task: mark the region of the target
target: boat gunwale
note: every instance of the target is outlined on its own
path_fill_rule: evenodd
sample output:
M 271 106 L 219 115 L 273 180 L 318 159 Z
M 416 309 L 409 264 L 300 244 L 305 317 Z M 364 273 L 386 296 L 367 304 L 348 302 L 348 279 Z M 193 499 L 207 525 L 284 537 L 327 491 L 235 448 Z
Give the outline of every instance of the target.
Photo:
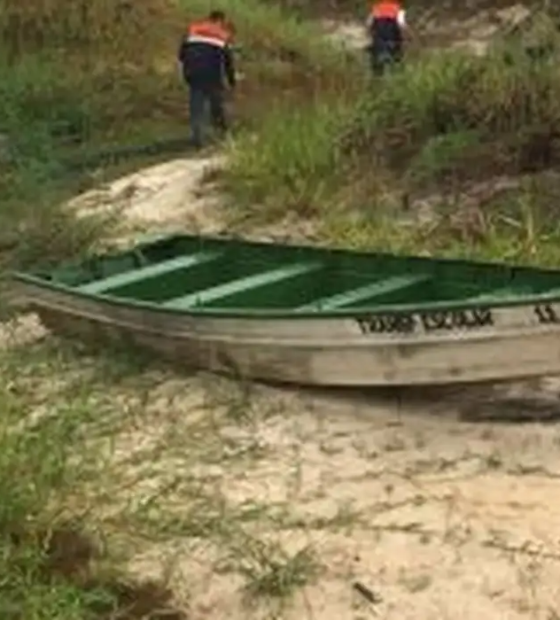
M 92 301 L 106 305 L 159 313 L 176 316 L 186 316 L 231 319 L 296 320 L 339 319 L 347 319 L 388 315 L 395 315 L 470 310 L 514 308 L 549 303 L 560 303 L 560 293 L 545 293 L 526 296 L 522 298 L 502 298 L 491 303 L 481 303 L 474 300 L 470 304 L 463 300 L 444 301 L 409 304 L 396 304 L 362 308 L 300 311 L 296 309 L 273 309 L 261 308 L 257 309 L 245 308 L 193 307 L 187 309 L 175 308 L 148 301 L 126 299 L 108 295 L 87 293 L 59 283 L 48 282 L 21 273 L 15 278 L 17 282 L 51 292 L 58 292 L 70 298 Z M 40 306 L 40 301 L 32 301 L 33 304 Z
M 171 339 L 193 339 L 208 343 L 224 343 L 229 344 L 237 342 L 253 346 L 279 346 L 287 348 L 359 348 L 410 348 L 434 345 L 449 345 L 462 341 L 473 343 L 484 341 L 533 336 L 559 331 L 559 324 L 537 325 L 529 325 L 477 331 L 468 334 L 468 338 L 465 338 L 465 333 L 459 330 L 449 331 L 442 335 L 429 334 L 413 335 L 400 333 L 389 336 L 385 334 L 372 334 L 373 338 L 364 338 L 362 333 L 346 334 L 344 338 L 322 338 L 306 340 L 299 337 L 285 337 L 242 335 L 203 333 L 188 330 L 164 329 L 108 316 L 57 305 L 56 303 L 43 304 L 42 309 L 87 321 L 93 321 L 100 325 L 109 325 L 116 328 Z M 198 317 L 204 319 L 213 317 Z
M 372 307 L 305 310 L 269 308 L 226 308 L 201 306 L 184 309 L 165 306 L 158 303 L 97 293 L 88 293 L 62 283 L 44 279 L 31 273 L 12 271 L 10 275 L 11 280 L 24 285 L 62 293 L 68 296 L 119 307 L 135 308 L 172 315 L 217 318 L 280 320 L 341 319 L 430 312 L 512 308 L 547 303 L 560 303 L 560 281 L 557 292 L 498 298 L 481 302 L 474 298 L 470 304 L 466 299 L 411 303 L 373 305 Z M 159 243 L 186 240 L 199 242 L 202 250 L 205 243 L 218 243 L 227 247 L 228 242 L 239 243 L 256 248 L 279 247 L 286 250 L 347 255 L 352 254 L 362 259 L 366 258 L 414 260 L 421 263 L 454 266 L 472 266 L 490 270 L 532 271 L 545 275 L 560 275 L 559 271 L 554 269 L 485 261 L 393 254 L 385 252 L 365 252 L 342 247 L 324 247 L 312 245 L 280 244 L 274 241 L 259 241 L 221 236 L 203 236 L 179 233 L 160 236 L 132 246 L 122 251 L 94 255 L 81 262 L 69 262 L 62 265 L 81 267 L 86 261 L 108 258 L 114 258 L 155 246 Z

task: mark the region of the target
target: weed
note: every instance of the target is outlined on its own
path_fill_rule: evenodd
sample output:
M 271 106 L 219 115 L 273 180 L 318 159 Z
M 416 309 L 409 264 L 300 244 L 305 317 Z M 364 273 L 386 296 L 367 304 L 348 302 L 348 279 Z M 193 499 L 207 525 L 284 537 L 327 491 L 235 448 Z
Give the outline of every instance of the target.
M 8 570 L 3 578 L 0 610 L 4 618 L 25 618 L 62 620 L 69 617 L 78 618 L 133 620 L 149 617 L 155 620 L 185 620 L 185 614 L 174 607 L 171 592 L 156 582 L 133 584 L 107 571 L 103 576 L 93 574 L 92 565 L 99 552 L 84 534 L 69 526 L 36 533 L 33 538 L 13 537 L 9 547 L 3 546 L 4 555 L 8 554 L 9 564 L 1 567 Z
M 252 537 L 242 536 L 242 543 L 234 542 L 231 546 L 229 560 L 230 567 L 243 576 L 245 583 L 244 588 L 247 604 L 253 604 L 259 601 L 273 602 L 281 606 L 291 598 L 297 590 L 303 588 L 313 582 L 319 573 L 319 565 L 311 547 L 305 547 L 293 554 L 288 554 L 279 544 L 267 543 Z
M 235 216 L 242 219 L 248 217 L 257 222 L 264 222 L 280 218 L 286 213 L 293 212 L 299 217 L 308 218 L 321 212 L 322 201 L 326 199 L 332 188 L 331 182 L 333 173 L 340 164 L 332 147 L 332 135 L 343 118 L 346 107 L 345 103 L 334 107 L 325 101 L 307 109 L 299 110 L 279 107 L 269 115 L 255 136 L 251 131 L 241 136 L 232 144 L 230 155 L 232 164 L 226 173 L 226 185 L 244 207 L 244 211 L 235 213 Z
M 112 373 L 104 374 L 90 359 L 73 357 L 70 350 L 35 345 L 28 350 L 3 353 L 0 359 L 2 373 L 0 413 L 0 489 L 3 499 L 0 509 L 0 571 L 2 575 L 0 611 L 5 618 L 59 619 L 70 617 L 79 619 L 136 618 L 144 617 L 182 619 L 185 614 L 173 608 L 170 592 L 158 583 L 134 583 L 124 578 L 120 563 L 124 558 L 109 550 L 113 544 L 99 530 L 100 514 L 106 501 L 104 494 L 117 477 L 106 471 L 108 440 L 124 422 L 121 409 L 109 404 L 95 389 L 98 379 L 103 373 L 105 389 Z M 121 367 L 117 367 L 114 379 L 118 384 L 124 380 Z M 81 369 L 74 366 L 79 360 Z

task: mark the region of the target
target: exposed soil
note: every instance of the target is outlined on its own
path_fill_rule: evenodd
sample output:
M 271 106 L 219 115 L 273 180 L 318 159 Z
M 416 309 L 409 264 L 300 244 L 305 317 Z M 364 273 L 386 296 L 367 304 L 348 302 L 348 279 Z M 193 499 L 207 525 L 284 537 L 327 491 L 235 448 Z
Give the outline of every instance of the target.
M 161 234 L 172 231 L 185 230 L 210 233 L 219 228 L 219 197 L 210 183 L 204 183 L 218 169 L 224 164 L 224 159 L 220 154 L 197 159 L 193 158 L 177 159 L 140 170 L 98 188 L 88 191 L 71 201 L 67 207 L 77 210 L 82 216 L 103 212 L 116 213 L 120 216 L 121 227 L 115 231 L 115 235 L 129 241 L 140 233 Z

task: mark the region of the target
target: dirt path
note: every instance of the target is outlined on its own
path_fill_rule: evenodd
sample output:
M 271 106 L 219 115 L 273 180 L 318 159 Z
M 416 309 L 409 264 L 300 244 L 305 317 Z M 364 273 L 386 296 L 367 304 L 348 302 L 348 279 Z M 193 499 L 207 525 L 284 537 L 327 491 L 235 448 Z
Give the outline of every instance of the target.
M 189 608 L 191 620 L 293 619 L 358 620 L 373 617 L 402 620 L 493 619 L 553 620 L 560 617 L 560 504 L 553 499 L 560 489 L 559 430 L 553 419 L 560 416 L 560 388 L 554 379 L 531 385 L 411 393 L 282 391 L 256 386 L 243 386 L 201 373 L 191 378 L 153 370 L 113 385 L 109 379 L 87 388 L 100 425 L 111 415 L 112 449 L 91 493 L 104 507 L 109 530 L 122 523 L 127 531 L 142 530 L 142 539 L 126 542 L 136 546 L 129 569 L 142 577 L 163 575 L 173 566 L 171 581 L 179 601 Z M 219 197 L 199 181 L 224 159 L 213 157 L 202 160 L 180 159 L 141 171 L 76 199 L 70 206 L 84 213 L 98 208 L 122 208 L 123 227 L 115 233 L 122 239 L 145 230 L 153 234 L 179 228 L 212 232 L 221 229 Z M 54 376 L 65 376 L 62 366 L 48 372 L 38 364 L 33 393 L 42 393 L 42 408 Z M 373 604 L 352 587 L 356 580 L 381 597 Z M 254 605 L 248 608 L 242 594 L 248 590 Z M 290 602 L 280 613 L 277 601 Z M 506 419 L 525 417 L 525 425 Z M 53 407 L 61 396 L 51 395 Z
M 129 240 L 142 233 L 161 234 L 178 230 L 186 230 L 211 233 L 220 228 L 219 197 L 211 183 L 204 182 L 225 163 L 223 156 L 219 154 L 196 159 L 192 157 L 173 160 L 145 168 L 89 191 L 77 197 L 69 203 L 68 208 L 77 210 L 80 215 L 85 216 L 104 212 L 117 215 L 120 226 L 114 232 L 116 237 Z

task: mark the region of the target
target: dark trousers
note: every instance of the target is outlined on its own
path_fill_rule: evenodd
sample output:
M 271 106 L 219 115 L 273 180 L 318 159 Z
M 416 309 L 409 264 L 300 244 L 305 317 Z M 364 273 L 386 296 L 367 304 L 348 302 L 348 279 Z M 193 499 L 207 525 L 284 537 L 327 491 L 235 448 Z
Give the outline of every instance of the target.
M 191 134 L 191 140 L 197 146 L 202 145 L 207 111 L 209 109 L 212 127 L 222 136 L 227 130 L 227 124 L 224 106 L 224 90 L 221 85 L 213 86 L 203 85 L 205 86 L 189 84 L 189 111 Z
M 402 45 L 400 42 L 390 41 L 375 41 L 370 48 L 371 60 L 371 66 L 372 70 L 375 75 L 380 75 L 384 74 L 386 70 L 401 62 L 403 54 L 402 49 Z

